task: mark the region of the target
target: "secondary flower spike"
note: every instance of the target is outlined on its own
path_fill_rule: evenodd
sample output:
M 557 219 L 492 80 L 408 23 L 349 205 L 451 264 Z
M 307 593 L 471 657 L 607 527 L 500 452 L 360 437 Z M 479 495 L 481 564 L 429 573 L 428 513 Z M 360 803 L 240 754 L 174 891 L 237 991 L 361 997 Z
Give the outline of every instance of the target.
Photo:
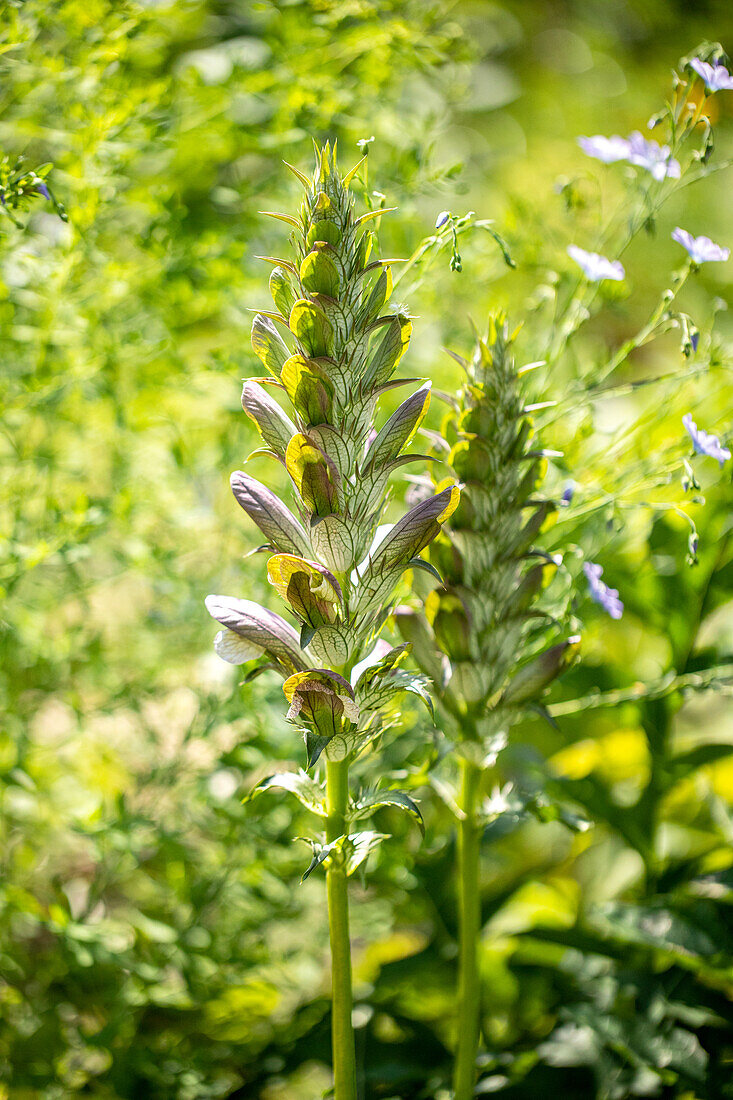
M 620 261 L 611 261 L 597 253 L 588 252 L 576 245 L 570 245 L 567 249 L 568 255 L 580 266 L 587 278 L 591 281 L 596 282 L 606 279 L 621 281 L 625 276 L 625 271 Z
M 608 613 L 611 618 L 618 619 L 622 617 L 624 606 L 619 597 L 618 590 L 609 587 L 600 579 L 603 572 L 602 567 L 595 563 L 587 562 L 582 566 L 588 582 L 591 598 Z
M 716 459 L 722 468 L 725 461 L 731 458 L 731 451 L 721 445 L 717 436 L 712 435 L 697 427 L 689 412 L 681 420 L 692 441 L 695 452 Z
M 706 236 L 693 237 L 691 233 L 677 226 L 671 235 L 672 239 L 682 245 L 686 250 L 695 264 L 701 264 L 705 262 L 723 262 L 728 260 L 730 256 L 730 249 L 719 246 Z
M 720 90 L 733 90 L 733 77 L 725 66 L 718 62 L 713 64 L 703 61 L 699 58 L 695 58 L 688 64 L 700 76 L 709 91 L 713 93 Z

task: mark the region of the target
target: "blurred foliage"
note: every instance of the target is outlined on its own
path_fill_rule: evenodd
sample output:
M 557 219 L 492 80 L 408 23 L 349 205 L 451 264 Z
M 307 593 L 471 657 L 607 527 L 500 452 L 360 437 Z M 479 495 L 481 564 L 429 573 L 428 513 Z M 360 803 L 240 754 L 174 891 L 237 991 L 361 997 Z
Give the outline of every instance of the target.
M 0 894 L 0 1091 L 13 1100 L 70 1096 L 311 1100 L 328 1087 L 327 937 L 319 878 L 297 885 L 308 851 L 288 839 L 312 828 L 298 804 L 267 793 L 252 807 L 239 801 L 259 780 L 302 751 L 283 721 L 280 688 L 265 678 L 240 688 L 212 653 L 203 596 L 215 588 L 266 601 L 260 559 L 233 564 L 252 544 L 228 495 L 226 476 L 257 444 L 239 405 L 238 380 L 259 371 L 249 349 L 249 308 L 265 301 L 263 267 L 254 260 L 279 239 L 257 210 L 291 208 L 297 193 L 280 164 L 310 162 L 310 137 L 338 137 L 344 161 L 371 135 L 369 181 L 401 205 L 384 232 L 384 254 L 410 255 L 444 208 L 493 219 L 518 265 L 510 272 L 490 234 L 475 230 L 461 238 L 462 274 L 450 272 L 448 250 L 435 251 L 399 285 L 418 320 L 409 370 L 452 390 L 457 374 L 440 346 L 469 347 L 468 313 L 482 321 L 490 305 L 522 316 L 567 277 L 566 241 L 594 225 L 599 174 L 575 147 L 576 134 L 641 129 L 667 89 L 670 69 L 703 38 L 733 42 L 730 5 L 643 0 L 432 4 L 399 0 L 121 3 L 29 0 L 5 4 L 0 32 L 0 187 L 12 172 L 36 172 L 35 194 L 0 221 L 0 394 L 0 491 L 2 867 Z M 704 368 L 680 380 L 679 333 L 635 352 L 621 382 L 670 373 L 670 381 L 548 416 L 546 443 L 564 443 L 555 475 L 579 486 L 558 538 L 597 549 L 628 610 L 619 624 L 584 606 L 583 661 L 551 696 L 556 725 L 531 720 L 518 727 L 496 783 L 531 786 L 594 824 L 580 833 L 503 804 L 484 847 L 485 1062 L 479 1095 L 654 1096 L 704 1100 L 732 1096 L 733 723 L 729 693 L 694 688 L 733 657 L 731 474 L 702 459 L 694 467 L 708 503 L 695 506 L 700 564 L 686 565 L 689 529 L 659 491 L 652 500 L 628 490 L 630 468 L 641 485 L 659 452 L 671 487 L 684 475 L 681 413 L 696 408 L 709 430 L 727 429 L 731 411 L 727 265 L 708 265 L 684 293 L 684 307 L 703 327 L 721 298 Z M 442 745 L 414 706 L 381 754 L 385 775 L 419 792 L 428 827 L 425 841 L 390 808 L 379 810 L 378 826 L 392 833 L 353 904 L 358 1034 L 365 1100 L 440 1098 L 448 1073 L 455 938 L 449 813 L 427 785 L 425 751 Z M 624 257 L 634 294 L 609 297 L 549 379 L 562 397 L 587 359 L 601 361 L 647 319 L 679 254 L 668 236 L 675 224 L 733 243 L 728 175 L 684 192 Z M 722 160 L 733 149 L 730 93 L 718 95 L 715 130 Z M 638 683 L 661 684 L 657 698 L 639 699 Z M 527 359 L 542 328 L 527 327 Z

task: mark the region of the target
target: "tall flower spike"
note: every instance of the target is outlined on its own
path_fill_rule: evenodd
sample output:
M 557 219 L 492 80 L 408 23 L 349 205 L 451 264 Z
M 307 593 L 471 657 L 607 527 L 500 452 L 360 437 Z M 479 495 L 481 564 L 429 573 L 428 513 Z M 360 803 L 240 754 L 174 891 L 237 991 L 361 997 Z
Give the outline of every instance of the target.
M 268 579 L 297 626 L 247 600 L 210 596 L 206 606 L 224 629 L 217 637 L 216 650 L 225 661 L 242 664 L 258 658 L 258 668 L 279 671 L 289 708 L 286 716 L 305 734 L 308 767 L 325 757 L 326 799 L 320 803 L 318 783 L 291 777 L 272 777 L 267 785 L 290 789 L 326 820 L 325 844 L 316 844 L 308 874 L 322 862 L 326 868 L 332 959 L 333 1005 L 332 1017 L 335 1100 L 356 1100 L 346 876 L 354 871 L 383 836 L 375 832 L 349 833 L 349 825 L 365 812 L 349 795 L 348 767 L 353 756 L 384 727 L 384 713 L 396 694 L 410 690 L 428 700 L 425 677 L 399 667 L 408 647 L 372 646 L 389 613 L 395 588 L 455 509 L 460 495 L 456 484 L 443 485 L 385 531 L 381 521 L 391 473 L 423 456 L 404 454 L 428 409 L 431 387 L 421 384 L 377 430 L 379 397 L 416 379 L 394 380 L 394 373 L 409 344 L 412 323 L 404 310 L 388 310 L 392 281 L 389 264 L 379 258 L 374 228 L 384 209 L 357 215 L 349 184 L 354 172 L 342 178 L 329 144 L 317 150 L 312 179 L 295 170 L 306 192 L 299 216 L 272 214 L 293 228 L 289 259 L 272 258 L 269 285 L 275 309 L 254 316 L 251 344 L 269 377 L 246 381 L 241 404 L 260 432 L 265 450 L 278 458 L 291 480 L 295 501 L 294 511 L 266 486 L 239 470 L 230 479 L 235 498 L 266 539 Z M 401 791 L 392 800 L 420 820 L 415 802 Z M 288 413 L 279 404 L 284 397 L 291 405 Z
M 413 644 L 413 657 L 434 681 L 439 717 L 456 748 L 461 776 L 457 804 L 460 949 L 455 1100 L 469 1100 L 474 1094 L 479 1004 L 477 943 L 479 939 L 479 839 L 485 823 L 482 813 L 482 783 L 515 722 L 527 706 L 536 704 L 548 686 L 575 657 L 581 639 L 568 633 L 558 638 L 557 606 L 551 617 L 543 603 L 544 592 L 560 561 L 537 549 L 535 543 L 557 506 L 538 495 L 547 463 L 544 454 L 532 445 L 532 429 L 512 351 L 512 340 L 503 315 L 491 322 L 487 338 L 478 339 L 472 361 L 463 363 L 468 378 L 458 396 L 457 412 L 449 414 L 442 433 L 453 445 L 448 461 L 462 484 L 460 505 L 430 549 L 428 558 L 444 581 L 424 599 L 425 614 L 404 607 L 395 616 L 404 639 Z
M 240 470 L 231 475 L 235 499 L 261 531 L 271 552 L 267 578 L 289 607 L 300 632 L 300 668 L 329 668 L 343 676 L 359 661 L 388 612 L 392 591 L 411 562 L 437 533 L 458 502 L 458 488 L 448 487 L 404 516 L 369 555 L 383 511 L 389 474 L 414 458 L 404 454 L 430 404 L 430 384 L 422 385 L 398 407 L 379 432 L 375 424 L 379 396 L 399 384 L 392 376 L 409 343 L 412 322 L 404 311 L 390 312 L 387 307 L 392 282 L 389 266 L 379 258 L 373 228 L 382 210 L 357 216 L 348 178 L 339 176 L 334 151 L 327 145 L 317 151 L 316 167 L 298 217 L 272 215 L 293 226 L 289 259 L 271 259 L 270 289 L 275 310 L 256 314 L 252 329 L 252 346 L 271 378 L 245 381 L 241 404 L 260 432 L 264 447 L 284 462 L 296 495 L 294 511 L 268 488 Z M 369 709 L 369 731 L 354 721 L 355 710 L 344 709 L 342 726 L 336 731 L 331 717 L 320 728 L 314 708 L 289 711 L 305 733 L 310 765 L 337 732 L 341 754 L 344 738 L 352 749 L 373 732 L 376 715 Z M 221 639 L 218 650 L 228 661 L 252 649 Z M 290 399 L 287 413 L 261 382 Z M 273 663 L 272 652 L 263 646 L 265 656 Z M 287 672 L 279 658 L 274 667 Z

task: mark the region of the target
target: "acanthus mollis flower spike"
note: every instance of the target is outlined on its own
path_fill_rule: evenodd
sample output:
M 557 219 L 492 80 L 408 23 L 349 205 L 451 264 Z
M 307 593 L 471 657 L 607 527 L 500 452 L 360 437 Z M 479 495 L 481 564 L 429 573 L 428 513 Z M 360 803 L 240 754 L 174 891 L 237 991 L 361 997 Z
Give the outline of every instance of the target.
M 624 606 L 620 599 L 618 590 L 611 588 L 601 580 L 603 569 L 600 565 L 590 562 L 585 562 L 582 567 L 587 579 L 591 598 L 608 613 L 611 618 L 618 619 L 622 617 Z
M 677 226 L 671 235 L 672 239 L 683 246 L 688 253 L 693 263 L 699 265 L 705 262 L 726 262 L 730 256 L 730 249 L 718 245 L 706 236 L 693 237 L 691 233 Z
M 597 282 L 606 279 L 620 281 L 625 278 L 625 271 L 620 261 L 611 261 L 597 253 L 589 252 L 575 245 L 569 245 L 567 249 L 568 254 L 581 268 L 589 281 Z
M 699 75 L 704 82 L 708 91 L 713 93 L 722 90 L 733 90 L 733 76 L 721 62 L 711 63 L 704 61 L 699 58 L 695 58 L 689 61 L 689 66 Z
M 293 510 L 268 487 L 241 471 L 232 474 L 232 489 L 239 504 L 261 531 L 269 551 L 268 576 L 276 591 L 283 597 L 300 630 L 297 647 L 302 656 L 293 671 L 313 665 L 343 675 L 359 660 L 388 611 L 393 589 L 457 504 L 458 488 L 450 485 L 399 520 L 366 562 L 382 516 L 390 473 L 421 456 L 405 454 L 430 404 L 429 383 L 415 390 L 380 427 L 375 422 L 379 397 L 396 384 L 393 375 L 409 343 L 412 323 L 404 308 L 392 313 L 388 307 L 392 281 L 389 263 L 380 259 L 374 227 L 384 208 L 357 215 L 349 184 L 355 173 L 341 177 L 330 144 L 318 149 L 312 178 L 295 171 L 306 192 L 299 215 L 273 214 L 292 229 L 290 257 L 267 257 L 273 268 L 268 281 L 275 310 L 256 313 L 252 328 L 252 347 L 270 377 L 246 380 L 242 394 L 242 407 L 256 425 L 266 450 L 278 458 L 289 476 L 296 497 Z M 228 637 L 218 645 L 230 658 L 247 652 Z M 351 729 L 353 749 L 364 731 Z
M 731 458 L 731 451 L 722 446 L 717 436 L 712 435 L 697 427 L 689 412 L 682 417 L 682 422 L 692 441 L 695 452 L 711 457 L 717 460 L 722 468 L 725 462 Z

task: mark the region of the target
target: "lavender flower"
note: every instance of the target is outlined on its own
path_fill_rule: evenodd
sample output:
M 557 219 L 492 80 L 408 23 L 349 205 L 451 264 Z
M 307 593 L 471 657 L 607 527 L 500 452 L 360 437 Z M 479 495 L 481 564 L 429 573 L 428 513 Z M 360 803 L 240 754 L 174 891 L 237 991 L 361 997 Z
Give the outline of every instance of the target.
M 628 141 L 617 134 L 609 138 L 602 135 L 596 135 L 589 137 L 578 137 L 578 144 L 587 155 L 608 163 L 628 159 L 630 150 Z
M 619 261 L 611 261 L 597 253 L 588 252 L 575 245 L 570 245 L 567 249 L 568 254 L 582 269 L 587 278 L 591 281 L 596 282 L 606 279 L 619 281 L 624 279 L 625 273 L 623 266 Z
M 733 77 L 724 65 L 719 62 L 712 63 L 704 62 L 699 58 L 695 58 L 689 63 L 691 68 L 703 79 L 709 92 L 733 89 Z
M 713 262 L 728 261 L 730 254 L 730 249 L 719 246 L 706 236 L 693 237 L 691 233 L 677 226 L 671 235 L 673 240 L 681 244 L 686 250 L 695 264 L 701 264 L 705 262 Z
M 618 619 L 622 617 L 624 606 L 619 597 L 618 590 L 610 588 L 600 579 L 603 572 L 602 567 L 596 563 L 586 562 L 582 566 L 588 582 L 591 598 L 608 613 L 611 618 Z
M 450 211 L 442 211 L 438 216 L 435 223 L 435 228 L 438 229 L 442 228 L 448 221 L 450 217 Z
M 49 191 L 45 183 L 41 181 L 35 183 L 36 191 L 43 196 L 46 200 L 50 200 L 51 196 Z
M 679 161 L 671 157 L 671 151 L 669 146 L 660 144 L 653 140 L 645 138 L 640 131 L 635 131 L 629 136 L 628 143 L 629 150 L 628 159 L 630 163 L 644 168 L 650 172 L 655 180 L 661 181 L 665 178 L 680 178 L 681 172 Z
M 565 506 L 569 506 L 573 499 L 576 486 L 574 481 L 570 480 L 566 482 L 561 498 L 561 504 Z
M 697 427 L 689 412 L 681 420 L 692 441 L 695 452 L 715 458 L 722 468 L 725 461 L 731 458 L 731 451 L 721 446 L 718 437 L 712 435 Z

